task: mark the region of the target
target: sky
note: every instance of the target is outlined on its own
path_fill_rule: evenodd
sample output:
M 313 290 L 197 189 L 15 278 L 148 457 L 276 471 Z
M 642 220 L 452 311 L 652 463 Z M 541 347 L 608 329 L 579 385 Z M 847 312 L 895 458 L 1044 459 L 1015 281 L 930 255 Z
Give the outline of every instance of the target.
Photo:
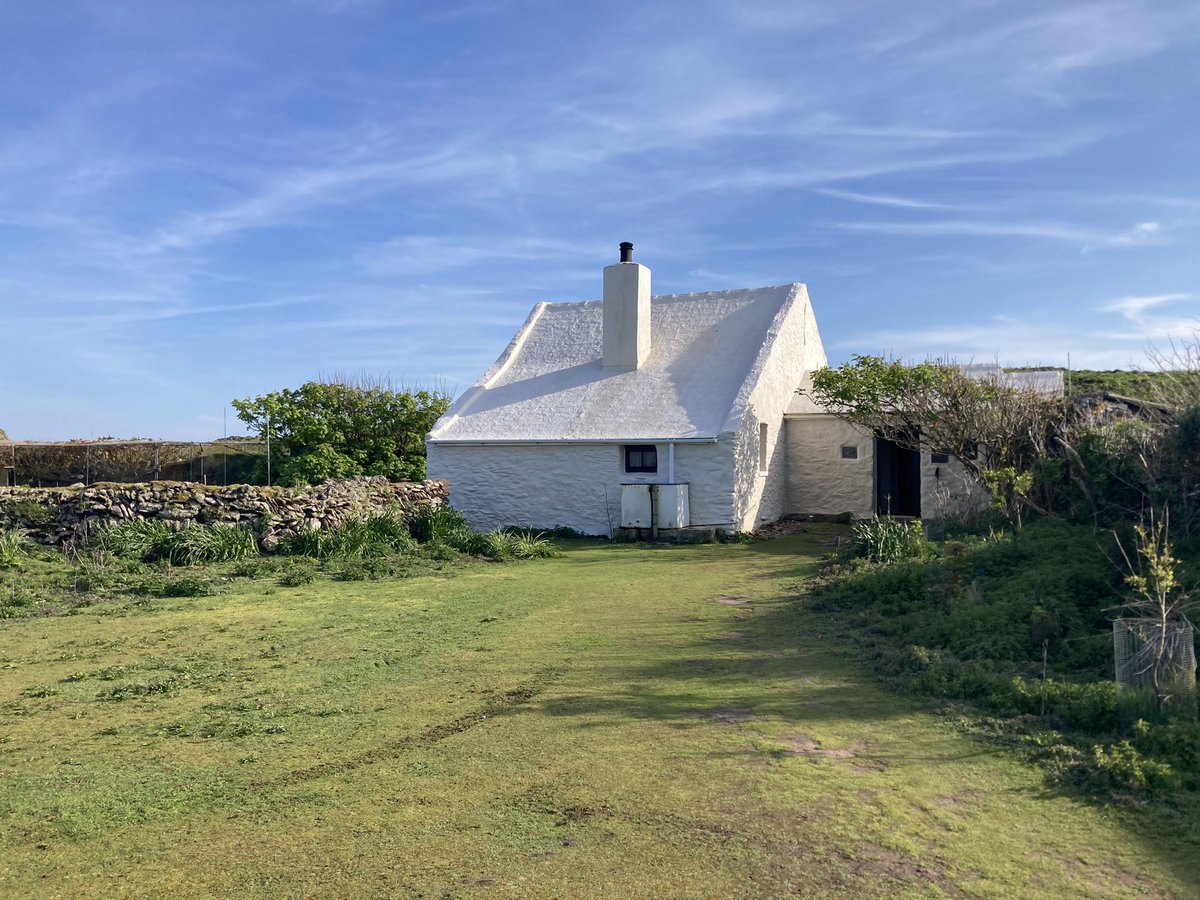
M 344 373 L 462 393 L 500 354 L 535 302 L 598 299 L 602 272 L 625 239 L 652 272 L 655 295 L 806 282 L 831 364 L 857 353 L 1027 365 L 1146 369 L 1148 351 L 1188 347 L 1200 325 L 1200 5 L 1192 0 L 1053 2 L 605 2 L 549 0 L 265 0 L 7 1 L 0 5 L 0 427 L 20 441 L 118 436 L 200 440 L 245 431 L 229 402 Z

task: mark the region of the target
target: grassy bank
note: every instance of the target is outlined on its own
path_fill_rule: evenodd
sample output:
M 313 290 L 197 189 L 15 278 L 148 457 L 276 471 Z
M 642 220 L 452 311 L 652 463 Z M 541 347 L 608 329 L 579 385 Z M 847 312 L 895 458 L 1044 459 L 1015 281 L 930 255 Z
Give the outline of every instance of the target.
M 498 566 L 474 564 L 397 581 L 318 581 L 286 587 L 273 580 L 234 579 L 216 597 L 118 597 L 71 614 L 0 621 L 0 811 L 0 892 L 7 896 L 111 894 L 630 896 L 894 895 L 1073 896 L 1195 893 L 1196 830 L 1174 829 L 1156 811 L 1100 808 L 1048 787 L 1040 771 L 883 688 L 860 664 L 858 653 L 831 639 L 835 618 L 795 599 L 830 544 L 826 533 L 768 542 L 675 548 L 571 545 L 563 557 Z
M 1114 680 L 1112 624 L 1129 596 L 1121 547 L 1112 532 L 1050 519 L 1033 522 L 1017 537 L 973 537 L 936 544 L 925 542 L 918 523 L 907 527 L 908 546 L 894 550 L 906 557 L 883 564 L 855 555 L 855 549 L 872 550 L 863 540 L 811 586 L 811 601 L 816 609 L 830 615 L 844 637 L 861 645 L 866 659 L 896 691 L 963 706 L 964 721 L 1042 764 L 1055 780 L 1104 802 L 1159 803 L 1167 814 L 1193 815 L 1200 804 L 1200 729 L 1195 720 L 1194 698 L 1175 696 L 1176 712 L 1121 703 Z M 902 526 L 881 520 L 859 527 L 860 538 L 898 531 Z

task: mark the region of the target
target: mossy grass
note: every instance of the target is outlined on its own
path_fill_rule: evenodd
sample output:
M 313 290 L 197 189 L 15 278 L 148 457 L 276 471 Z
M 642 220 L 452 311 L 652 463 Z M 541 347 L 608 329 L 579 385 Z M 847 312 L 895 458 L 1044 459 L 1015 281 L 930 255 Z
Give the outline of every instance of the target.
M 567 542 L 562 557 L 509 567 L 478 563 L 402 580 L 315 581 L 282 589 L 271 580 L 239 575 L 214 598 L 113 599 L 75 614 L 0 622 L 0 692 L 5 724 L 0 746 L 1 893 L 8 896 L 93 894 L 331 896 L 892 896 L 896 895 L 1075 896 L 1134 893 L 1187 896 L 1197 891 L 1195 808 L 1103 808 L 1047 783 L 1041 771 L 883 686 L 860 664 L 858 651 L 830 641 L 830 615 L 797 598 L 833 542 L 833 533 L 815 526 L 801 537 L 755 543 L 657 547 Z

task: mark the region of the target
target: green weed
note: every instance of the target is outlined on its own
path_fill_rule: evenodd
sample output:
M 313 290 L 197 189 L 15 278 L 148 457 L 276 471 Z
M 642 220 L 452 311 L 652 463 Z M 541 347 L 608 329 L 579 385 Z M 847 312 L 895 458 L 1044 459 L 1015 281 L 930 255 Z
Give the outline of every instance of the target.
M 210 526 L 192 525 L 173 531 L 164 521 L 153 519 L 136 519 L 102 530 L 92 538 L 92 545 L 120 557 L 148 561 L 166 560 L 178 565 L 198 565 L 242 560 L 258 555 L 257 542 L 252 532 L 245 528 L 217 524 Z
M 27 534 L 24 529 L 16 528 L 0 529 L 0 568 L 14 568 L 25 554 L 28 543 Z
M 873 562 L 887 564 L 900 560 L 919 557 L 929 548 L 920 521 L 905 522 L 891 517 L 875 517 L 854 524 L 853 529 L 852 552 Z

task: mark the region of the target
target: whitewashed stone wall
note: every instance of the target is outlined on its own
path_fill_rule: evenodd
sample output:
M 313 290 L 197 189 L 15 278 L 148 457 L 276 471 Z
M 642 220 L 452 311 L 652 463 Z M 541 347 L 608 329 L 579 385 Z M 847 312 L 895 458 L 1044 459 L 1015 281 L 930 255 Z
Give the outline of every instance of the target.
M 658 473 L 624 473 L 623 446 L 614 444 L 573 444 L 458 446 L 430 442 L 427 448 L 427 471 L 430 477 L 449 481 L 449 504 L 465 514 L 473 528 L 484 530 L 505 526 L 548 528 L 565 526 L 587 534 L 606 535 L 620 524 L 620 483 L 661 483 L 667 480 L 668 446 L 658 443 Z M 675 481 L 689 483 L 691 523 L 733 527 L 732 481 L 733 457 L 731 444 L 677 444 L 675 451 Z
M 874 438 L 870 432 L 843 422 L 830 415 L 813 414 L 789 418 L 786 423 L 786 437 L 788 468 L 788 512 L 797 515 L 837 515 L 849 513 L 856 517 L 869 517 L 875 513 Z M 843 459 L 842 446 L 857 447 L 858 459 Z
M 921 516 L 927 520 L 964 515 L 987 509 L 991 502 L 990 496 L 982 485 L 966 472 L 961 463 L 952 456 L 946 464 L 932 463 L 930 450 L 923 450 L 921 464 Z
M 827 364 L 811 305 L 804 285 L 796 285 L 794 298 L 776 317 L 767 336 L 770 346 L 756 362 L 758 376 L 746 379 L 749 391 L 734 407 L 741 410 L 736 430 L 736 500 L 735 515 L 738 530 L 753 530 L 762 524 L 778 520 L 788 512 L 789 464 L 784 417 L 797 388 L 810 372 Z M 765 472 L 760 465 L 762 424 L 766 424 Z

